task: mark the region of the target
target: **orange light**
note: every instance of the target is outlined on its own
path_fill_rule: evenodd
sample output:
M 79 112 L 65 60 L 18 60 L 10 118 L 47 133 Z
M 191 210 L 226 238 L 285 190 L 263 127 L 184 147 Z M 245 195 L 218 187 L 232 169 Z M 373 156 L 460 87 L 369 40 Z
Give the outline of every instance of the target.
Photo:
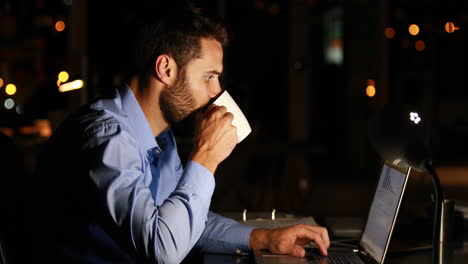
M 43 119 L 39 120 L 35 120 L 34 124 L 38 132 L 41 137 L 45 137 L 47 138 L 51 136 L 52 134 L 52 129 L 50 121 L 46 119 Z
M 2 132 L 8 136 L 12 137 L 14 134 L 14 130 L 11 128 L 4 127 L 0 127 L 0 132 Z
M 392 27 L 389 27 L 385 28 L 384 34 L 387 39 L 391 39 L 394 38 L 395 34 L 396 34 L 394 29 Z
M 55 30 L 59 32 L 61 32 L 65 30 L 65 23 L 62 21 L 60 20 L 56 22 L 55 25 Z
M 415 43 L 415 48 L 416 50 L 421 52 L 422 51 L 425 49 L 425 42 L 422 40 L 417 40 Z
M 445 28 L 446 32 L 451 33 L 452 33 L 457 30 L 460 29 L 459 27 L 455 26 L 456 25 L 452 22 L 448 22 L 445 24 Z
M 376 93 L 375 82 L 374 80 L 370 79 L 367 80 L 366 95 L 369 97 L 374 97 Z
M 37 133 L 37 129 L 36 126 L 30 125 L 24 125 L 26 126 L 22 126 L 18 128 L 19 133 L 25 135 L 29 135 Z
M 2 87 L 4 83 L 4 81 L 1 77 L 0 79 L 0 87 Z
M 418 35 L 420 30 L 419 28 L 420 27 L 415 24 L 413 24 L 409 26 L 408 30 L 410 34 L 414 36 Z

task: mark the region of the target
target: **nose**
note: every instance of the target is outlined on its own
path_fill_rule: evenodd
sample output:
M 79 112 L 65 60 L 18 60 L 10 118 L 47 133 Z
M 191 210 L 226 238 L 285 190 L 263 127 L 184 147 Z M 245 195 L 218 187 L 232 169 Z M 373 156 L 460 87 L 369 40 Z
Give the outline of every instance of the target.
M 219 95 L 222 91 L 221 84 L 220 86 L 219 80 L 214 81 L 216 82 L 212 82 L 212 85 L 210 87 L 209 96 L 210 98 L 214 98 Z

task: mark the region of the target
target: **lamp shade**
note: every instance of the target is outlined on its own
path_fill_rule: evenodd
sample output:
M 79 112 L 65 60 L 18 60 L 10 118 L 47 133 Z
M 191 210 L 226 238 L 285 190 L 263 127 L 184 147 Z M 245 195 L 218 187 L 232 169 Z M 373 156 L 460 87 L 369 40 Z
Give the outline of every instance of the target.
M 427 147 L 425 143 L 426 133 L 425 123 L 419 112 L 415 107 L 407 105 L 393 105 L 389 104 L 384 106 L 373 114 L 369 120 L 368 125 L 368 135 L 371 144 L 381 158 L 391 163 L 396 166 L 403 168 L 411 167 L 419 171 L 424 171 L 426 162 L 431 161 L 430 155 Z

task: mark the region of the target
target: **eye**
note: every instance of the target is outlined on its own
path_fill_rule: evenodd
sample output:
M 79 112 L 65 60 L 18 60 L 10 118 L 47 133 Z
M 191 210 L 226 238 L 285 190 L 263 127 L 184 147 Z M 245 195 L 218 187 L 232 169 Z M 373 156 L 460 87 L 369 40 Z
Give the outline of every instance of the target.
M 208 81 L 215 77 L 215 75 L 207 75 L 206 77 L 205 75 L 205 80 Z

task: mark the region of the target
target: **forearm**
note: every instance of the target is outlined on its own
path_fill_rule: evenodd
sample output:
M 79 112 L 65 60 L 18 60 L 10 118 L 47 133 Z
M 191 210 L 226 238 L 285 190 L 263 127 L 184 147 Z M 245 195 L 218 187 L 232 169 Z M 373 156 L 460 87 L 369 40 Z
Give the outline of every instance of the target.
M 214 189 L 214 180 L 212 175 L 195 175 L 200 171 L 201 165 L 194 163 L 189 163 L 183 176 L 178 186 L 168 199 L 160 206 L 157 214 L 156 231 L 154 236 L 156 239 L 153 244 L 157 258 L 160 263 L 172 263 L 181 262 L 199 239 L 205 227 L 212 193 Z M 209 180 L 207 176 L 212 177 Z M 136 234 L 142 234 L 141 231 Z
M 110 170 L 106 173 L 105 177 L 114 178 L 109 181 L 110 185 L 106 187 L 106 207 L 113 220 L 112 229 L 117 227 L 122 230 L 128 230 L 136 251 L 150 259 L 160 263 L 177 263 L 182 261 L 198 240 L 204 230 L 212 194 L 214 189 L 214 177 L 202 166 L 193 162 L 189 162 L 178 184 L 169 197 L 158 206 L 155 201 L 147 184 L 148 180 L 152 177 L 151 174 L 139 175 L 137 170 L 116 175 Z M 104 178 L 104 173 L 100 172 L 101 178 Z
M 208 221 L 204 231 L 200 239 L 195 245 L 205 252 L 235 254 L 247 253 L 249 250 L 249 240 L 253 227 L 243 225 L 233 220 L 211 212 L 208 212 Z

